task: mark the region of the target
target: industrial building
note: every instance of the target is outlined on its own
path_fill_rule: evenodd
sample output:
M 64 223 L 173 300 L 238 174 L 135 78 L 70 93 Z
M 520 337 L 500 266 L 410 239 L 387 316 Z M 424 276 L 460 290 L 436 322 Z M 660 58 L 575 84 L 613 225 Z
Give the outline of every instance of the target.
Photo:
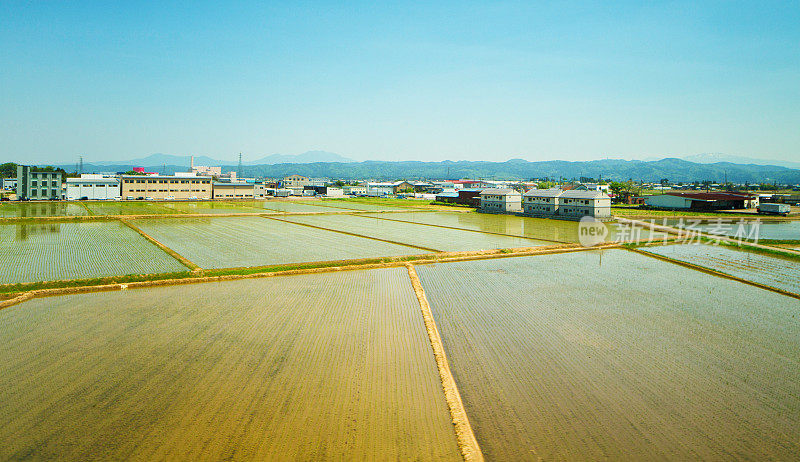
M 576 190 L 546 189 L 544 190 L 530 190 L 523 195 L 523 209 L 525 214 L 536 217 L 575 219 L 579 219 L 585 216 L 589 216 L 600 219 L 611 218 L 611 197 L 599 190 Z
M 518 191 L 511 189 L 501 189 L 491 188 L 482 190 L 480 194 L 480 211 L 491 213 L 513 213 L 522 211 L 521 202 L 521 195 Z
M 153 176 L 131 175 L 121 175 L 121 198 L 128 200 L 142 200 L 147 199 L 160 200 L 212 199 L 212 177 L 200 176 Z
M 253 199 L 255 192 L 255 185 L 251 183 L 241 182 L 213 182 L 213 199 Z
M 46 171 L 35 171 L 29 166 L 17 165 L 17 179 L 16 192 L 18 200 L 59 200 L 63 198 L 62 172 Z
M 669 192 L 663 194 L 647 196 L 644 199 L 645 205 L 650 207 L 669 210 L 695 210 L 699 211 L 714 210 L 722 210 L 756 208 L 759 204 L 759 196 L 751 194 L 722 192 Z
M 120 179 L 112 177 L 105 177 L 99 174 L 83 174 L 78 178 L 66 178 L 66 196 L 67 200 L 117 200 L 121 199 Z

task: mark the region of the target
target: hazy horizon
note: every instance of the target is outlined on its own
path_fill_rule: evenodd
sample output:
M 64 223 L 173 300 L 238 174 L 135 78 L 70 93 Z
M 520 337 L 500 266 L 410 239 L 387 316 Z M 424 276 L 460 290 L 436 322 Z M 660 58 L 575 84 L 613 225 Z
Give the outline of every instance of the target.
M 274 154 L 294 155 L 311 150 L 324 150 L 357 160 L 548 160 L 643 159 L 688 156 L 710 152 L 761 159 L 800 159 L 800 6 L 795 2 L 692 2 L 599 4 L 592 2 L 467 2 L 375 4 L 314 2 L 299 4 L 245 2 L 222 6 L 202 1 L 185 8 L 155 2 L 115 5 L 97 2 L 44 3 L 0 2 L 3 69 L 0 81 L 0 160 L 72 165 L 83 154 L 85 161 L 140 159 L 154 153 L 206 156 L 234 162 L 240 151 L 248 161 Z

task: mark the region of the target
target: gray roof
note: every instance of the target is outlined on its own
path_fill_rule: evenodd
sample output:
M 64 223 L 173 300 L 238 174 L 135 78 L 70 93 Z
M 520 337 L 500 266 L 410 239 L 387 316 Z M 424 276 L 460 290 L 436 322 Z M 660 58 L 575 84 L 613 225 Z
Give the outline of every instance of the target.
M 561 197 L 568 198 L 585 199 L 611 198 L 607 194 L 601 191 L 593 190 L 567 190 L 569 191 L 564 191 Z
M 511 189 L 506 189 L 491 188 L 487 189 L 484 189 L 481 191 L 481 195 L 510 195 L 519 195 L 520 193 L 515 190 Z
M 523 196 L 530 197 L 558 197 L 565 192 L 560 189 L 533 189 L 526 192 Z

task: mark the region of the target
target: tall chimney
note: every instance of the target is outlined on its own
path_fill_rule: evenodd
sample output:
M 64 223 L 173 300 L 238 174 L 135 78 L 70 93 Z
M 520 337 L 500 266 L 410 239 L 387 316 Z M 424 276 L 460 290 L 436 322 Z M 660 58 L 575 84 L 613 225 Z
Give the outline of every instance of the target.
M 194 157 L 192 154 L 190 162 L 190 171 L 193 171 L 194 169 Z

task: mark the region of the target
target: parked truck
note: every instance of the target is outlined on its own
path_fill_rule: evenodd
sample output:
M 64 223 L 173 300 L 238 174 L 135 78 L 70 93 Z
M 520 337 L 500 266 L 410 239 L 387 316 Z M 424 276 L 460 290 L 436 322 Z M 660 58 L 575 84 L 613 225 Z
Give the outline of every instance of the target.
M 785 216 L 789 214 L 790 210 L 790 204 L 774 203 L 761 203 L 758 208 L 758 213 L 763 214 L 783 215 Z

